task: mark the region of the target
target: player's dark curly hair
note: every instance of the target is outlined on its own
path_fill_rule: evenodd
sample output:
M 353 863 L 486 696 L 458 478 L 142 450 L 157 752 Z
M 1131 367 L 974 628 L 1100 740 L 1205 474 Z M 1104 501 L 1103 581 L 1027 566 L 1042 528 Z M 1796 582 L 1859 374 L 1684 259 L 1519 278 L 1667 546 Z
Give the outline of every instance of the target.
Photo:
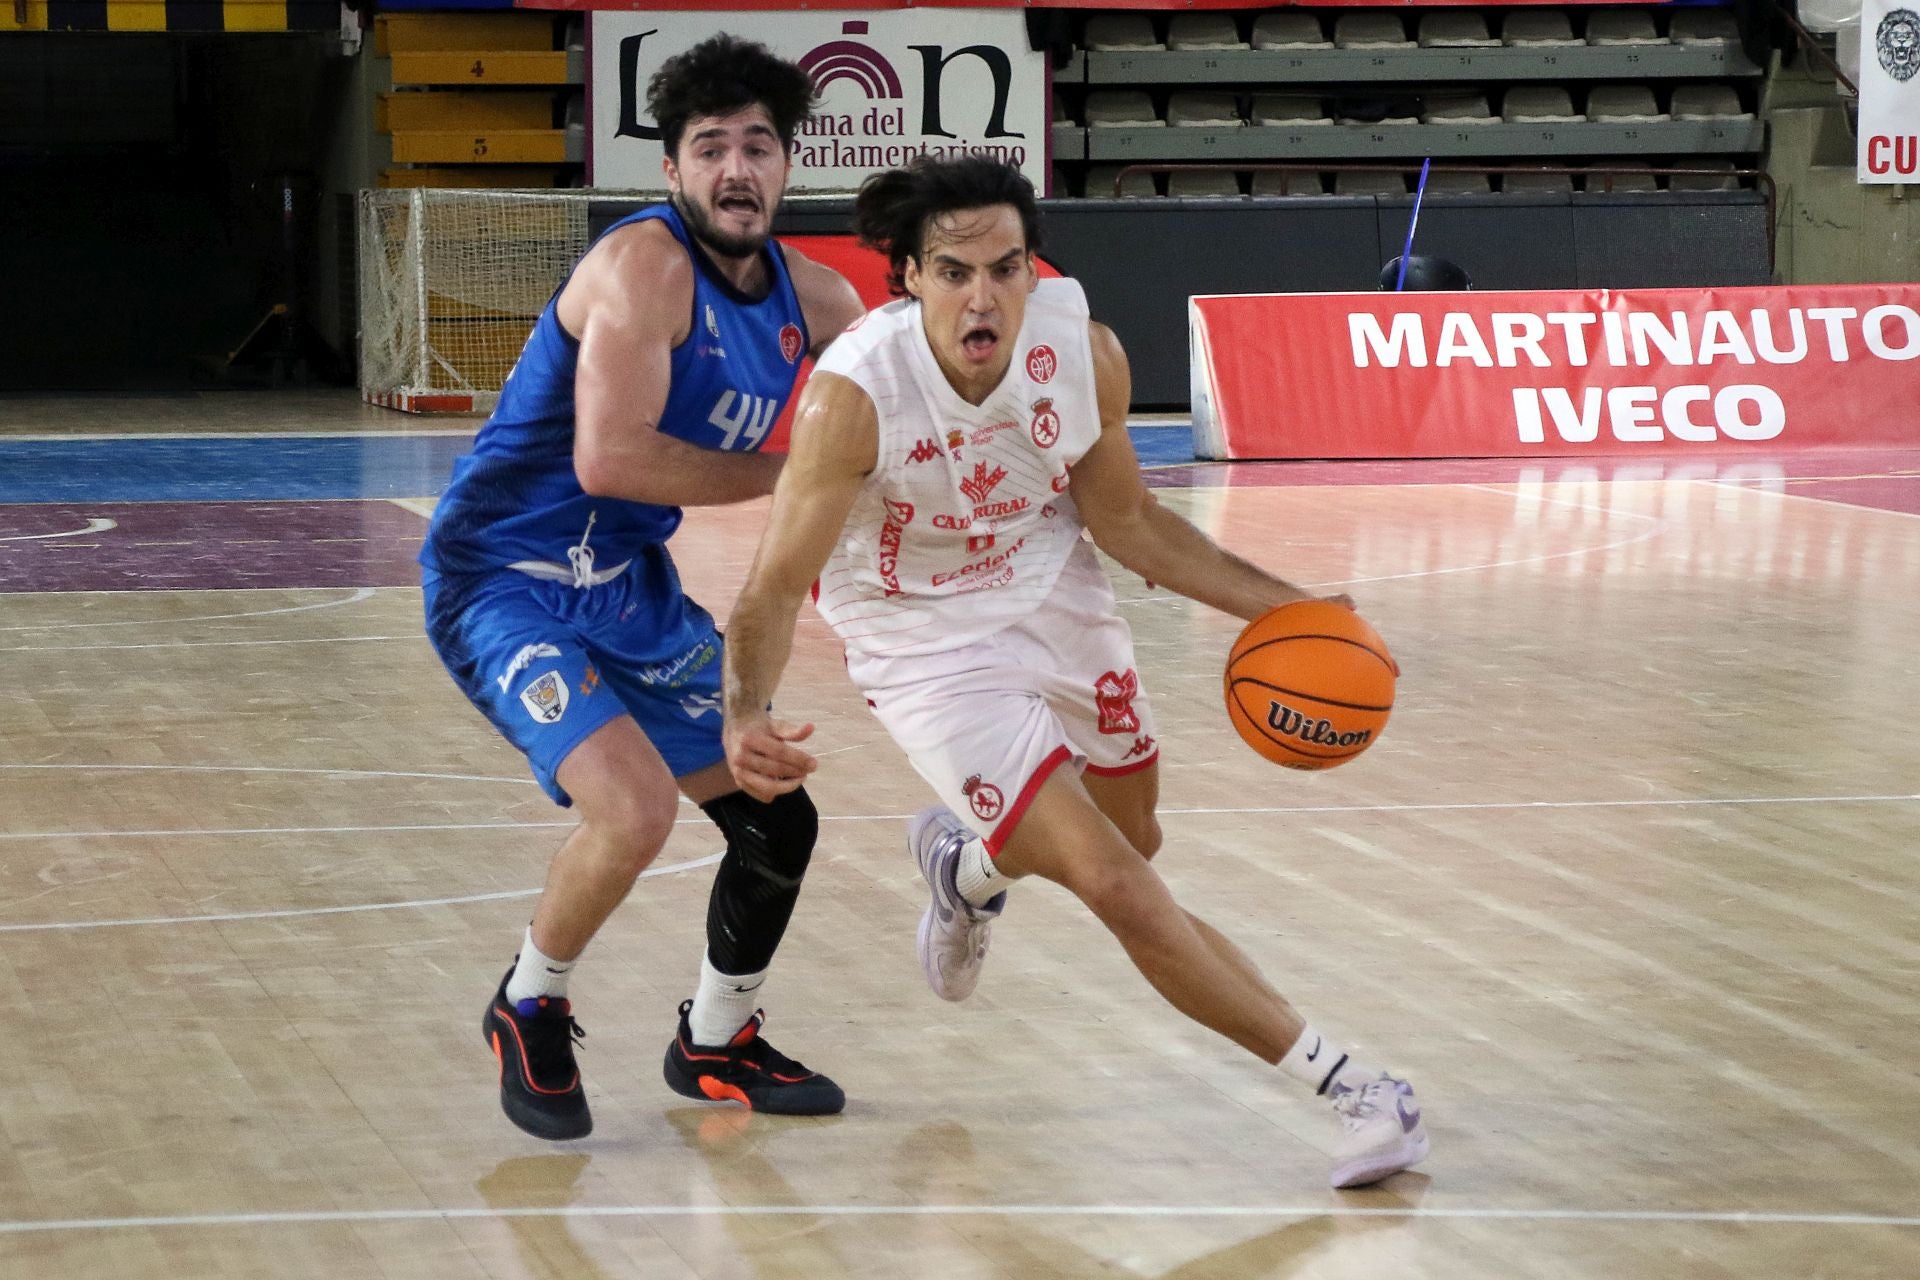
M 816 98 L 808 75 L 795 64 L 772 53 L 765 45 L 723 33 L 712 37 L 665 61 L 648 83 L 648 104 L 668 155 L 677 158 L 679 145 L 690 118 L 727 115 L 756 104 L 766 108 L 784 148 L 790 152 L 798 126 L 813 116 Z
M 903 168 L 876 173 L 864 180 L 855 201 L 854 230 L 863 244 L 889 257 L 888 285 L 895 295 L 905 294 L 904 273 L 908 259 L 921 262 L 927 227 L 934 218 L 953 212 L 1010 204 L 1019 213 L 1029 253 L 1041 248 L 1040 216 L 1033 185 L 1018 169 L 993 157 L 972 155 L 948 159 L 922 155 Z

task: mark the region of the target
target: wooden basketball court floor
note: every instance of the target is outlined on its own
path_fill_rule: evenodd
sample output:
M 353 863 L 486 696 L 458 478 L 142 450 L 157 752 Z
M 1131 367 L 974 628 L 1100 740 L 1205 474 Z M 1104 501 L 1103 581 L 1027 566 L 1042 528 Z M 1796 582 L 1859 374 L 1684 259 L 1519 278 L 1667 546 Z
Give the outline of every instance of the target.
M 1320 776 L 1273 769 L 1233 739 L 1219 701 L 1219 666 L 1236 624 L 1117 574 L 1164 747 L 1163 870 L 1187 906 L 1235 937 L 1318 1026 L 1409 1072 L 1422 1091 L 1434 1152 L 1422 1169 L 1354 1194 L 1325 1188 L 1332 1120 L 1292 1085 L 1164 1007 L 1082 908 L 1047 885 L 1017 890 L 975 999 L 949 1007 L 926 991 L 912 949 L 922 898 L 902 824 L 928 795 L 850 690 L 826 628 L 807 614 L 780 706 L 819 724 L 821 844 L 767 993 L 772 1039 L 847 1087 L 843 1117 L 792 1120 L 689 1105 L 662 1085 L 658 1062 L 697 965 L 716 832 L 690 807 L 663 857 L 590 950 L 574 982 L 597 1132 L 585 1142 L 546 1146 L 506 1124 L 477 1025 L 567 821 L 458 695 L 422 639 L 410 558 L 458 435 L 370 435 L 413 425 L 325 396 L 183 405 L 0 403 L 0 1136 L 0 1275 L 11 1277 L 1325 1277 L 1903 1277 L 1920 1274 L 1920 873 L 1920 451 L 1708 462 L 1169 466 L 1153 473 L 1162 497 L 1248 557 L 1359 600 L 1405 668 L 1392 725 L 1366 757 Z M 674 547 L 691 590 L 723 618 L 753 546 L 759 505 L 693 513 Z

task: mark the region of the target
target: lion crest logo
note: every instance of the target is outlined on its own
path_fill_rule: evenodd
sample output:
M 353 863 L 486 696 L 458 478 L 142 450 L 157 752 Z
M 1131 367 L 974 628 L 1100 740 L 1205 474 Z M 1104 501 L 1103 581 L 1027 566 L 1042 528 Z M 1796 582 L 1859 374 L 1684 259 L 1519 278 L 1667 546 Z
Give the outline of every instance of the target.
M 1874 36 L 1876 53 L 1881 66 L 1895 81 L 1905 83 L 1920 73 L 1920 15 L 1909 9 L 1897 9 L 1888 13 L 1879 23 Z

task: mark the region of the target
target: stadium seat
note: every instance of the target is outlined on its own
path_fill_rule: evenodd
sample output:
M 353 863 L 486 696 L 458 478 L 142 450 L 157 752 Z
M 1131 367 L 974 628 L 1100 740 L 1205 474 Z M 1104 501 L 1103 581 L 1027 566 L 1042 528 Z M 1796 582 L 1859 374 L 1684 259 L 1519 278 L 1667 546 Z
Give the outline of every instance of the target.
M 1317 196 L 1325 194 L 1324 177 L 1316 172 L 1289 172 L 1259 171 L 1252 174 L 1251 193 L 1255 196 L 1275 196 L 1284 197 Z
M 1156 114 L 1149 93 L 1137 90 L 1106 90 L 1089 93 L 1086 103 L 1086 123 L 1091 127 L 1145 127 L 1164 126 L 1166 122 Z
M 1258 94 L 1253 98 L 1252 118 L 1254 125 L 1294 127 L 1304 125 L 1331 125 L 1332 121 L 1325 111 L 1319 98 L 1300 94 Z
M 1570 192 L 1573 188 L 1572 178 L 1568 174 L 1540 172 L 1519 172 L 1501 175 L 1501 188 L 1503 193 L 1559 193 Z
M 1405 195 L 1409 189 L 1405 175 L 1392 173 L 1342 172 L 1335 172 L 1334 192 L 1341 195 Z
M 1514 86 L 1506 90 L 1502 105 L 1502 118 L 1509 123 L 1570 123 L 1583 121 L 1585 117 L 1573 110 L 1570 94 L 1563 88 L 1555 86 Z
M 1234 19 L 1230 14 L 1218 12 L 1178 14 L 1170 19 L 1167 44 L 1172 50 L 1237 50 L 1248 48 L 1246 42 L 1241 40 Z
M 1709 192 L 1714 191 L 1729 191 L 1738 189 L 1739 182 L 1732 172 L 1734 164 L 1727 160 L 1697 159 L 1687 158 L 1678 167 L 1706 169 L 1727 171 L 1723 177 L 1718 173 L 1703 175 L 1674 175 L 1669 178 L 1668 186 L 1671 191 Z
M 1674 11 L 1669 28 L 1670 39 L 1677 44 L 1719 43 L 1739 40 L 1738 24 L 1731 11 L 1722 9 L 1696 8 L 1682 8 Z
M 1672 90 L 1671 111 L 1672 119 L 1691 121 L 1743 120 L 1751 119 L 1753 114 L 1743 110 L 1737 93 L 1731 86 L 1720 84 L 1679 85 Z
M 1444 194 L 1487 194 L 1490 188 L 1488 175 L 1475 173 L 1432 172 L 1429 176 L 1426 190 L 1429 195 Z
M 1643 193 L 1657 191 L 1658 184 L 1654 174 L 1650 171 L 1619 174 L 1588 174 L 1585 179 L 1585 190 L 1589 193 L 1606 193 L 1610 190 L 1614 193 Z M 1644 170 L 1644 166 L 1618 166 Z
M 1114 182 L 1125 166 L 1114 164 L 1100 164 L 1089 167 L 1086 178 L 1085 194 L 1089 198 L 1114 198 Z M 1153 173 L 1135 172 L 1122 180 L 1121 196 L 1127 198 L 1158 196 Z
M 1317 16 L 1295 10 L 1264 13 L 1253 22 L 1252 45 L 1254 49 L 1273 49 L 1332 48 Z
M 1235 96 L 1229 93 L 1211 92 L 1180 92 L 1171 95 L 1168 102 L 1167 124 L 1177 127 L 1220 128 L 1241 125 L 1244 121 L 1240 114 Z
M 1168 197 L 1238 197 L 1242 195 L 1237 174 L 1225 171 L 1198 172 L 1184 171 L 1168 174 Z
M 1475 11 L 1460 10 L 1427 13 L 1420 18 L 1418 28 L 1418 44 L 1425 48 L 1471 48 L 1500 47 L 1501 41 L 1490 36 L 1485 16 Z
M 1405 28 L 1399 16 L 1393 13 L 1373 12 L 1346 13 L 1336 18 L 1334 44 L 1340 48 L 1414 48 L 1413 42 L 1407 39 Z
M 1505 45 L 1516 47 L 1554 47 L 1578 45 L 1584 43 L 1573 35 L 1570 19 L 1565 12 L 1557 10 L 1523 9 L 1508 13 L 1502 24 L 1502 34 Z
M 1624 46 L 1665 44 L 1669 41 L 1657 32 L 1651 12 L 1639 9 L 1599 10 L 1588 15 L 1586 33 L 1587 44 L 1595 46 Z
M 1586 116 L 1590 121 L 1614 123 L 1647 123 L 1668 120 L 1668 115 L 1659 110 L 1651 87 L 1643 84 L 1596 85 L 1588 93 Z
M 1164 46 L 1155 35 L 1150 17 L 1145 14 L 1127 13 L 1098 15 L 1088 18 L 1085 37 L 1087 49 L 1095 51 L 1161 50 Z
M 1449 125 L 1478 125 L 1500 123 L 1499 117 L 1493 116 L 1486 94 L 1474 91 L 1460 92 L 1455 91 L 1429 94 L 1424 99 L 1421 119 L 1426 123 Z

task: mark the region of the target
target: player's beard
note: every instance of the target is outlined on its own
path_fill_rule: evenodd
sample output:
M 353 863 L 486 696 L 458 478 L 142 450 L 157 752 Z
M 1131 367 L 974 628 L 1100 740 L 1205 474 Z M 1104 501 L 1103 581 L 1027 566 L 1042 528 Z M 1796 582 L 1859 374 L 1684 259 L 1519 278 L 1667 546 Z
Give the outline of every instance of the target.
M 725 258 L 742 259 L 754 257 L 764 249 L 769 237 L 765 234 L 742 235 L 738 236 L 721 231 L 715 224 L 705 207 L 681 193 L 673 193 L 670 200 L 695 238 L 714 254 Z

